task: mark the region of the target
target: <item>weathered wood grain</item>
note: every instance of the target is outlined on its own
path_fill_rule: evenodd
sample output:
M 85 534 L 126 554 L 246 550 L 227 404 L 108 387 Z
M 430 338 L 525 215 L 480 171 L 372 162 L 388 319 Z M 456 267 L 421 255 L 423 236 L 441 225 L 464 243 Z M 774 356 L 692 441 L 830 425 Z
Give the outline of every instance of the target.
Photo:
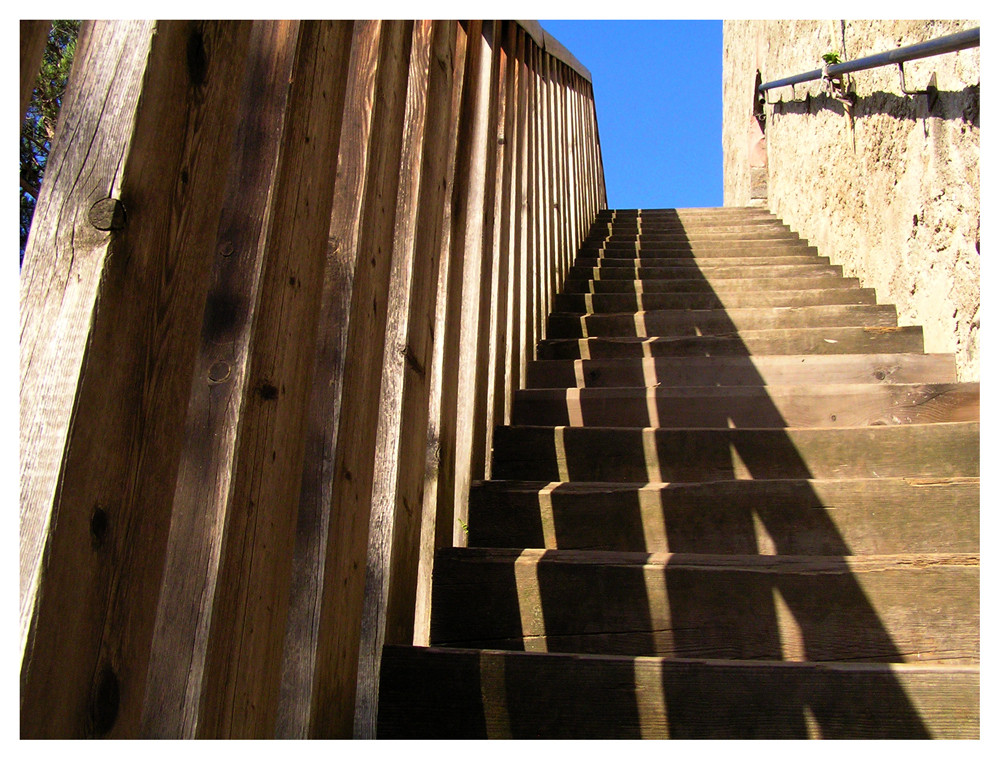
M 456 546 L 464 544 L 465 534 L 459 521 L 467 522 L 467 495 L 470 482 L 485 472 L 488 441 L 485 428 L 490 404 L 487 397 L 490 374 L 490 334 L 493 290 L 492 241 L 496 221 L 494 211 L 496 159 L 496 126 L 500 95 L 495 82 L 499 79 L 501 46 L 497 34 L 499 21 L 483 21 L 484 44 L 479 102 L 473 134 L 474 146 L 470 171 L 469 200 L 471 204 L 467 213 L 465 229 L 465 279 L 463 285 L 463 296 L 456 439 L 455 518 L 453 540 Z
M 947 354 L 872 354 L 735 356 L 706 357 L 700 356 L 594 360 L 544 360 L 531 363 L 528 369 L 528 388 L 580 386 L 589 388 L 614 387 L 646 387 L 650 379 L 663 386 L 789 385 L 811 383 L 952 383 L 956 381 L 954 356 Z
M 474 403 L 471 409 L 471 448 L 469 460 L 469 479 L 485 476 L 489 469 L 488 455 L 493 425 L 493 397 L 495 393 L 495 366 L 497 354 L 498 313 L 506 307 L 500 303 L 499 277 L 502 254 L 498 238 L 502 221 L 497 216 L 502 200 L 503 146 L 498 144 L 505 108 L 505 83 L 506 69 L 502 41 L 502 21 L 493 21 L 484 25 L 484 36 L 490 47 L 490 56 L 488 109 L 485 116 L 483 175 L 483 198 L 482 227 L 476 250 L 481 259 L 477 301 L 478 306 L 475 368 Z M 462 473 L 461 519 L 467 519 L 467 497 L 469 481 Z M 464 531 L 459 528 L 457 539 L 464 542 Z
M 308 738 L 312 702 L 301 697 L 313 691 L 323 573 L 330 520 L 334 460 L 345 370 L 345 352 L 361 223 L 361 207 L 366 171 L 381 23 L 373 21 L 357 22 L 352 31 L 350 62 L 347 77 L 332 209 L 329 222 L 325 269 L 322 276 L 322 298 L 318 320 L 320 326 L 314 361 L 314 376 L 307 406 L 308 422 L 300 489 L 288 617 L 276 734 L 282 738 Z
M 527 547 L 647 552 L 672 551 L 737 554 L 892 554 L 930 552 L 979 552 L 979 478 L 884 478 L 878 479 L 720 481 L 705 483 L 633 484 L 490 481 L 475 484 L 470 494 L 470 546 Z
M 521 738 L 729 738 L 979 738 L 979 667 L 868 663 L 862 664 L 744 662 L 463 650 L 391 648 L 386 651 L 382 690 L 394 696 L 384 704 L 379 727 L 380 738 L 485 738 L 504 734 Z M 519 696 L 498 704 L 487 697 L 498 691 Z
M 920 353 L 923 349 L 922 327 L 917 326 L 897 327 L 824 327 L 753 330 L 716 335 L 633 338 L 600 337 L 579 339 L 553 339 L 540 342 L 537 351 L 538 359 L 578 359 L 633 358 L 671 356 L 693 356 L 807 354 Z
M 57 496 L 79 379 L 91 329 L 91 319 L 113 236 L 93 229 L 86 218 L 90 207 L 100 199 L 121 194 L 121 159 L 127 153 L 135 124 L 139 89 L 136 85 L 146 67 L 153 24 L 136 22 L 129 24 L 84 24 L 76 57 L 89 76 L 75 78 L 68 86 L 61 110 L 62 131 L 78 137 L 72 140 L 56 140 L 49 157 L 47 177 L 36 206 L 20 277 L 20 577 L 19 630 L 20 657 L 24 659 L 54 500 Z M 105 117 L 100 117 L 106 103 L 114 104 Z
M 539 651 L 738 660 L 915 662 L 957 665 L 979 663 L 979 558 L 977 554 L 915 554 L 846 556 L 732 555 L 521 549 L 441 549 L 436 560 L 432 645 Z
M 893 305 L 846 304 L 789 307 L 673 310 L 649 310 L 617 314 L 589 314 L 583 315 L 555 313 L 550 314 L 548 332 L 550 339 L 596 337 L 659 337 L 711 335 L 723 335 L 753 331 L 799 328 L 843 327 L 897 327 L 896 309 Z
M 696 273 L 678 268 L 677 279 L 661 280 L 656 279 L 630 280 L 623 279 L 599 280 L 575 278 L 568 278 L 564 284 L 563 292 L 568 294 L 587 293 L 597 294 L 616 293 L 646 294 L 651 293 L 678 293 L 693 292 L 727 294 L 733 292 L 750 292 L 819 289 L 858 289 L 858 279 L 833 276 L 791 276 L 780 278 L 753 277 L 754 271 L 745 272 L 743 277 L 720 279 L 711 282 L 701 273 Z
M 30 648 L 22 664 L 21 732 L 24 737 L 133 736 L 137 734 L 187 407 L 222 198 L 239 102 L 231 90 L 243 73 L 250 24 L 229 22 L 176 22 L 125 24 L 97 23 L 88 31 L 78 64 L 89 72 L 68 96 L 62 131 L 74 135 L 54 157 L 22 275 L 22 463 L 22 508 L 28 515 L 26 548 L 35 552 L 49 532 Z M 91 228 L 86 213 L 96 199 L 118 196 L 127 212 L 125 228 L 108 234 Z M 37 560 L 28 563 L 27 612 L 31 609 L 30 577 L 38 571 Z M 53 523 L 32 520 L 52 507 Z
M 812 386 L 682 387 L 526 390 L 519 392 L 513 424 L 710 428 L 717 427 L 849 427 L 944 422 L 978 421 L 980 414 L 979 383 L 951 384 L 874 384 L 846 385 L 826 383 Z
M 414 644 L 425 645 L 429 642 L 431 583 L 434 550 L 439 546 L 451 545 L 451 518 L 454 502 L 440 493 L 439 482 L 444 474 L 447 480 L 449 463 L 454 461 L 445 442 L 453 426 L 450 422 L 451 404 L 444 402 L 450 398 L 455 366 L 453 358 L 455 313 L 458 296 L 453 295 L 451 258 L 455 184 L 462 176 L 457 169 L 468 45 L 467 30 L 460 24 L 456 27 L 455 50 L 452 62 L 452 86 L 448 122 L 449 126 L 446 167 L 441 186 L 443 197 L 440 247 L 440 266 L 433 331 L 435 336 L 432 357 L 428 406 L 428 422 L 421 531 L 414 617 Z
M 540 427 L 497 427 L 494 449 L 494 477 L 505 479 L 606 481 L 611 482 L 659 482 L 842 477 L 979 477 L 979 422 L 958 422 L 853 428 L 723 429 L 718 430 Z
M 48 20 L 21 20 L 19 28 L 20 56 L 20 106 L 19 121 L 23 120 L 27 111 L 38 75 L 52 22 Z
M 343 625 L 342 620 L 360 621 L 362 615 L 380 395 L 378 391 L 382 375 L 397 196 L 413 22 L 385 22 L 376 74 L 368 163 L 362 204 L 358 250 L 346 349 L 341 408 L 351 414 L 340 414 L 334 465 L 329 534 L 327 542 L 313 691 L 310 735 L 316 738 L 350 737 L 353 730 L 358 669 L 359 624 Z
M 559 312 L 570 312 L 580 315 L 591 313 L 618 313 L 643 310 L 682 309 L 686 310 L 723 308 L 727 309 L 785 307 L 842 304 L 876 304 L 874 289 L 818 288 L 802 291 L 727 291 L 683 293 L 602 293 L 596 294 L 574 293 L 559 293 L 553 307 Z
M 501 328 L 504 336 L 502 356 L 498 361 L 496 385 L 503 389 L 494 406 L 494 421 L 500 420 L 500 424 L 509 424 L 514 392 L 520 385 L 522 361 L 520 310 L 520 285 L 522 276 L 520 264 L 519 177 L 521 145 L 519 125 L 521 118 L 520 83 L 520 68 L 517 25 L 506 24 L 504 46 L 507 65 L 505 98 L 506 108 L 503 130 L 504 148 L 504 196 L 500 218 L 503 225 L 501 243 L 506 256 L 505 277 L 505 313 Z M 492 467 L 492 459 L 488 456 L 487 463 Z
M 458 520 L 465 520 L 465 505 L 471 474 L 474 421 L 470 418 L 476 401 L 480 301 L 479 297 L 483 258 L 483 220 L 481 215 L 484 211 L 487 120 L 490 104 L 489 89 L 491 52 L 483 37 L 482 24 L 474 21 L 469 23 L 453 196 L 451 249 L 449 260 L 448 317 L 444 332 L 445 350 L 445 372 L 442 379 L 440 427 L 438 431 L 441 455 L 437 486 L 437 543 L 447 546 L 462 542 L 464 535 Z
M 268 240 L 263 222 L 269 215 L 282 140 L 299 27 L 298 23 L 255 23 L 248 50 L 249 67 L 242 86 L 240 112 L 246 114 L 237 127 L 233 165 L 229 173 L 213 259 L 211 279 L 185 425 L 184 444 L 180 462 L 142 718 L 141 734 L 152 737 L 194 737 L 197 727 L 224 525 L 234 492 L 234 461 L 245 396 L 254 392 L 247 382 L 251 335 Z
M 501 27 L 502 35 L 495 43 L 499 49 L 497 72 L 497 108 L 495 132 L 494 223 L 491 258 L 492 262 L 492 294 L 489 306 L 489 355 L 484 455 L 484 476 L 488 477 L 491 466 L 491 458 L 488 454 L 494 423 L 505 424 L 509 421 L 512 392 L 510 385 L 512 345 L 510 344 L 513 273 L 512 207 L 514 158 L 516 151 L 514 128 L 516 115 L 515 88 L 515 62 L 512 57 L 514 24 L 503 23 Z
M 446 179 L 454 150 L 455 124 L 450 118 L 454 77 L 456 24 L 435 21 L 431 46 L 418 207 L 414 233 L 415 264 L 410 297 L 400 419 L 401 436 L 399 441 L 394 523 L 390 571 L 391 577 L 386 610 L 385 636 L 388 643 L 415 643 L 420 632 L 416 620 L 421 553 L 433 551 L 433 529 L 425 530 L 428 522 L 433 526 L 433 516 L 424 515 L 425 481 L 428 476 L 427 435 L 430 425 L 431 368 L 435 318 L 438 306 L 443 232 L 441 228 L 447 198 Z
M 512 208 L 512 230 L 514 265 L 511 313 L 510 340 L 512 347 L 512 372 L 511 385 L 515 388 L 525 387 L 527 363 L 534 350 L 534 342 L 531 338 L 530 313 L 529 237 L 528 174 L 529 169 L 528 132 L 528 91 L 525 37 L 520 29 L 516 29 L 516 51 L 514 55 L 516 98 L 516 115 L 515 134 L 516 138 L 515 197 Z
M 361 616 L 354 737 L 374 738 L 378 693 L 378 672 L 382 646 L 386 642 L 389 594 L 396 581 L 391 565 L 396 533 L 402 430 L 419 439 L 426 429 L 426 409 L 416 409 L 409 419 L 402 416 L 408 364 L 420 367 L 428 360 L 426 349 L 419 358 L 410 346 L 408 334 L 411 316 L 422 317 L 421 313 L 412 314 L 411 298 L 418 297 L 414 290 L 435 292 L 437 256 L 429 268 L 417 253 L 417 230 L 426 128 L 433 22 L 414 22 L 406 90 L 406 98 L 393 235 L 391 268 L 389 275 L 385 332 L 374 456 L 363 609 Z M 413 540 L 412 531 L 407 531 L 397 538 Z M 411 637 L 397 643 L 410 643 Z
M 296 59 L 281 161 L 274 192 L 275 204 L 269 216 L 268 237 L 248 369 L 248 384 L 255 391 L 244 400 L 233 484 L 233 504 L 247 506 L 228 515 L 206 666 L 208 687 L 202 708 L 198 735 L 209 737 L 268 737 L 274 734 L 279 697 L 278 685 L 296 526 L 296 500 L 299 493 L 307 425 L 306 403 L 312 381 L 326 239 L 334 188 L 332 167 L 336 163 L 344 98 L 344 84 L 352 25 L 344 22 L 317 22 L 304 25 Z

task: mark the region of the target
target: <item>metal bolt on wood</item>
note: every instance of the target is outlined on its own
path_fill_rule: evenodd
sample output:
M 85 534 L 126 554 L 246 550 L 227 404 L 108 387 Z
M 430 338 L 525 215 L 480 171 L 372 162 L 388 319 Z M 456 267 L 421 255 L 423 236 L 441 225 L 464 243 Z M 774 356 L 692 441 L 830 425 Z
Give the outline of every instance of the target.
M 208 375 L 210 383 L 216 384 L 224 382 L 230 377 L 231 369 L 229 363 L 222 361 L 217 361 L 210 367 Z
M 124 205 L 116 198 L 105 198 L 96 202 L 90 209 L 88 213 L 88 218 L 90 222 L 96 229 L 106 231 L 119 230 L 124 227 L 126 218 Z

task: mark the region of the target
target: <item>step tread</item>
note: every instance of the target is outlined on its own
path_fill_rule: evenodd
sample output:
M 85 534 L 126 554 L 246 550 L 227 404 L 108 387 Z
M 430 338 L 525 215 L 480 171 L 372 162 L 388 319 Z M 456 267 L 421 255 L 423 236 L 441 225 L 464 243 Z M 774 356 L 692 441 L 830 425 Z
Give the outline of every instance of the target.
M 980 391 L 978 383 L 928 384 L 828 384 L 819 385 L 721 386 L 654 386 L 627 388 L 600 388 L 528 389 L 516 391 L 512 424 L 591 426 L 597 425 L 685 427 L 848 427 L 980 420 Z
M 747 277 L 747 268 L 739 266 L 701 268 L 694 277 L 690 267 L 589 267 L 573 265 L 567 273 L 567 279 L 580 280 L 626 279 L 631 280 L 678 279 L 700 279 L 708 281 L 742 278 L 762 280 L 786 277 L 807 278 L 835 278 L 841 276 L 842 268 L 838 265 L 810 264 L 793 264 L 788 266 L 776 265 L 754 268 L 751 277 Z
M 509 479 L 640 481 L 652 482 L 803 478 L 924 476 L 945 477 L 979 477 L 979 422 L 946 422 L 925 424 L 829 428 L 655 428 L 527 426 L 497 426 L 494 435 L 494 477 Z
M 602 294 L 639 293 L 724 293 L 771 291 L 771 292 L 838 289 L 859 289 L 858 279 L 827 274 L 818 276 L 774 278 L 770 277 L 717 278 L 711 281 L 703 277 L 664 279 L 616 279 L 568 278 L 564 283 L 563 293 L 569 294 L 592 293 Z
M 656 384 L 701 386 L 772 385 L 814 383 L 954 383 L 956 379 L 954 355 L 948 354 L 898 353 L 870 354 L 800 354 L 744 356 L 737 355 L 708 357 L 698 356 L 644 358 L 578 359 L 540 359 L 529 362 L 527 369 L 528 387 L 645 387 Z
M 862 663 L 832 663 L 705 660 L 407 647 L 384 648 L 378 735 L 382 738 L 662 738 L 979 738 L 979 668 L 974 666 Z
M 578 256 L 573 263 L 578 266 L 591 267 L 602 265 L 608 267 L 616 266 L 633 268 L 638 267 L 682 267 L 691 270 L 696 268 L 727 267 L 738 266 L 750 269 L 772 265 L 788 266 L 793 265 L 830 265 L 829 257 L 812 254 L 796 254 L 784 256 L 723 257 L 700 260 L 693 257 L 622 257 L 602 255 L 596 256 Z
M 756 309 L 752 308 L 700 310 L 689 309 L 637 311 L 629 313 L 584 315 L 564 314 L 551 314 L 547 324 L 547 339 L 598 337 L 629 337 L 658 338 L 739 335 L 752 331 L 780 330 L 798 328 L 898 327 L 896 313 L 893 307 L 885 308 L 879 305 L 855 304 L 836 304 Z
M 817 288 L 801 290 L 753 291 L 686 293 L 559 294 L 554 301 L 555 312 L 577 316 L 596 314 L 630 313 L 637 311 L 754 308 L 794 307 L 814 305 L 859 304 L 877 304 L 874 289 L 862 288 Z
M 449 548 L 436 551 L 431 630 L 432 645 L 582 653 L 776 660 L 978 663 L 979 656 L 979 554 L 970 553 L 937 553 L 839 556 L 628 552 L 541 549 Z
M 888 326 L 876 327 L 857 326 L 853 327 L 802 327 L 735 331 L 721 335 L 654 337 L 618 337 L 548 338 L 538 342 L 537 359 L 640 358 L 644 357 L 694 355 L 709 356 L 714 354 L 731 355 L 775 354 L 848 354 L 900 352 L 917 354 L 923 350 L 923 332 L 920 326 Z
M 661 552 L 676 551 L 739 554 L 890 554 L 932 552 L 978 552 L 980 547 L 979 514 L 979 478 L 910 478 L 719 481 L 700 483 L 611 483 L 601 482 L 481 481 L 471 484 L 469 507 L 469 546 Z

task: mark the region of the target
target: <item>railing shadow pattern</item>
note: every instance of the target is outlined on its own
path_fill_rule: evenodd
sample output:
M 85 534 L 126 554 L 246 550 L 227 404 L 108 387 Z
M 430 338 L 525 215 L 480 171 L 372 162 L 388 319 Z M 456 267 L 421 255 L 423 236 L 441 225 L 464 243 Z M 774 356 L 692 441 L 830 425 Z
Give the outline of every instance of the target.
M 667 661 L 642 661 L 614 690 L 615 698 L 635 701 L 634 724 L 603 727 L 616 735 L 643 736 L 648 709 L 634 695 L 650 691 L 648 668 L 657 672 L 667 731 L 671 737 L 752 737 L 775 731 L 788 738 L 872 736 L 922 738 L 931 736 L 892 665 L 928 657 L 969 663 L 978 657 L 978 642 L 964 640 L 961 630 L 978 628 L 978 610 L 965 608 L 963 595 L 945 591 L 955 577 L 947 567 L 925 576 L 902 572 L 886 581 L 899 567 L 878 557 L 855 556 L 829 512 L 835 506 L 815 492 L 815 480 L 892 476 L 892 457 L 879 456 L 877 435 L 869 448 L 835 447 L 838 431 L 791 430 L 766 392 L 753 395 L 751 404 L 727 406 L 724 401 L 693 430 L 626 428 L 603 431 L 599 440 L 586 427 L 590 409 L 581 399 L 582 428 L 538 429 L 537 447 L 519 432 L 497 431 L 496 460 L 493 477 L 547 481 L 555 545 L 585 546 L 588 539 L 617 545 L 633 553 L 528 550 L 496 558 L 496 567 L 483 567 L 474 554 L 441 558 L 438 562 L 462 564 L 461 573 L 438 567 L 440 577 L 462 578 L 461 583 L 435 587 L 436 609 L 461 609 L 460 621 L 450 621 L 442 645 L 568 653 L 667 657 Z M 513 735 L 539 729 L 535 705 L 547 703 L 556 717 L 575 694 L 572 682 L 555 672 L 549 679 L 537 670 L 556 666 L 536 658 L 506 660 L 503 678 L 507 727 Z M 592 511 L 614 506 L 616 516 L 603 522 L 610 536 L 576 538 L 579 511 L 553 507 L 596 480 L 605 487 Z M 743 358 L 741 384 L 767 390 L 733 321 L 715 318 L 703 330 L 696 318 L 684 333 L 725 335 L 727 355 Z M 803 679 L 791 670 L 754 668 L 753 661 L 871 664 L 851 671 L 818 667 Z M 936 612 L 911 636 L 914 598 L 932 598 Z M 667 553 L 648 553 L 650 508 L 662 526 Z M 729 660 L 725 694 L 706 660 Z M 518 713 L 525 689 L 535 690 L 528 716 Z M 708 278 L 697 265 L 686 274 L 714 292 Z M 540 608 L 542 621 L 525 619 L 532 602 Z M 681 231 L 682 221 L 676 214 L 658 217 Z M 563 717 L 578 730 L 581 725 L 573 707 Z M 595 660 L 587 668 L 611 667 L 620 682 L 623 672 Z M 780 728 L 759 718 L 780 715 Z M 531 526 L 537 538 L 544 538 L 545 525 Z M 777 492 L 759 485 L 778 480 Z M 593 673 L 584 679 L 591 686 L 600 679 Z M 870 509 L 878 510 L 878 487 Z M 689 247 L 675 257 L 694 255 Z

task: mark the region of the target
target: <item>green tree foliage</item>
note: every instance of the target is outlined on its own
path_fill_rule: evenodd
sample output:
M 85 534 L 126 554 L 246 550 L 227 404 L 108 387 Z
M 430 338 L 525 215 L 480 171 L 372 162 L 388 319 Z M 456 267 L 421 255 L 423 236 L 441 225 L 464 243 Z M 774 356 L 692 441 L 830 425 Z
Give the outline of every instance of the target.
M 20 146 L 20 253 L 22 261 L 33 214 L 51 145 L 55 135 L 59 111 L 73 60 L 80 21 L 54 21 L 50 31 L 39 74 L 21 131 Z

